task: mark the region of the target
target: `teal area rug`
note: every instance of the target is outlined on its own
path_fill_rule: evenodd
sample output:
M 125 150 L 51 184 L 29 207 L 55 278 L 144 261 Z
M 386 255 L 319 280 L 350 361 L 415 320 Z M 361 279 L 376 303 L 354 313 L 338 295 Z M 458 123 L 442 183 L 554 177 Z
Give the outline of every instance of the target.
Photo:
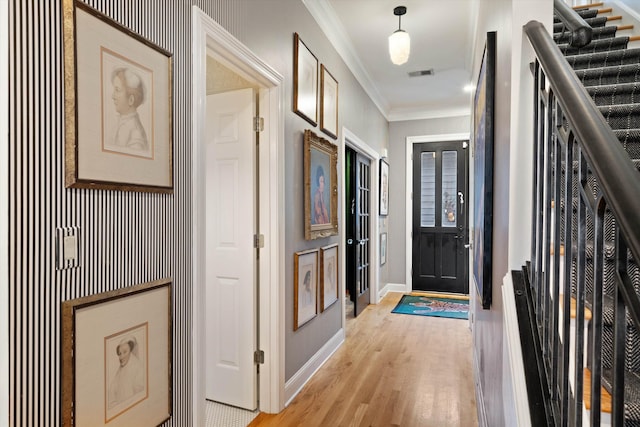
M 451 318 L 468 319 L 468 310 L 469 304 L 467 299 L 459 299 L 439 297 L 412 295 L 404 295 L 392 312 L 394 313 Z

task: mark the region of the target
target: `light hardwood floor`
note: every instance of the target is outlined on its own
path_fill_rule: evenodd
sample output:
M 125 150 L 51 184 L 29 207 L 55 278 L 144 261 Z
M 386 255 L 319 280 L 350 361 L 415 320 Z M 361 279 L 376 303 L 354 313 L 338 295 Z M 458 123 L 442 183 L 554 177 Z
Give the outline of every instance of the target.
M 390 313 L 402 295 L 390 292 L 379 305 L 371 305 L 356 319 L 348 320 L 346 329 L 347 339 L 341 347 L 312 378 L 289 406 L 278 415 L 260 414 L 249 426 L 307 427 L 320 426 L 338 426 L 471 427 L 478 426 L 472 368 L 471 335 L 468 322 L 464 320 L 417 316 Z

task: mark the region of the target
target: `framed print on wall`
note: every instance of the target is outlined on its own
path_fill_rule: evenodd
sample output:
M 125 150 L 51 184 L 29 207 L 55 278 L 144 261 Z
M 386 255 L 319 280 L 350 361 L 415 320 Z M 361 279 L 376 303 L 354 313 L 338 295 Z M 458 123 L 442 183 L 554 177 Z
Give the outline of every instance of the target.
M 318 249 L 304 251 L 295 253 L 294 258 L 294 331 L 298 329 L 317 315 L 317 295 L 318 273 Z
M 336 243 L 321 248 L 320 265 L 320 303 L 321 311 L 324 311 L 338 300 L 339 293 L 338 280 L 338 244 Z
M 337 138 L 338 132 L 338 83 L 322 63 L 321 68 L 321 95 L 320 99 L 321 103 L 320 114 L 320 127 L 323 132 L 335 139 Z
M 388 216 L 389 198 L 389 166 L 385 159 L 380 159 L 380 180 L 379 184 L 380 188 L 379 216 Z
M 173 188 L 172 151 L 172 55 L 168 52 L 117 23 L 79 0 L 64 0 L 65 86 L 65 181 L 66 187 L 171 193 Z
M 315 127 L 317 123 L 318 77 L 318 60 L 299 37 L 298 33 L 294 33 L 294 79 L 293 102 L 293 110 Z
M 488 32 L 486 44 L 480 68 L 477 86 L 473 104 L 474 110 L 474 138 L 473 142 L 474 164 L 474 222 L 475 226 L 473 240 L 473 275 L 476 288 L 484 309 L 489 309 L 492 301 L 492 234 L 493 212 L 493 157 L 495 80 L 496 32 Z
M 305 239 L 310 240 L 338 234 L 337 195 L 337 146 L 326 140 L 319 137 L 310 130 L 305 130 L 304 137 L 304 173 L 305 195 Z
M 97 426 L 160 425 L 171 417 L 172 353 L 171 282 L 166 279 L 67 301 L 62 303 L 62 426 Z

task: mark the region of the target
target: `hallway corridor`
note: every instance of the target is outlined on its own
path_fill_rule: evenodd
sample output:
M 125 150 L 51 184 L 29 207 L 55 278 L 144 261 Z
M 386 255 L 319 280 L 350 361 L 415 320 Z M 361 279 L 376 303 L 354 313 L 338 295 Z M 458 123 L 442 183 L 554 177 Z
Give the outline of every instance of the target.
M 471 333 L 468 321 L 463 320 L 395 314 L 390 313 L 403 294 L 390 293 L 377 305 L 370 305 L 357 319 L 347 319 L 346 341 L 315 375 L 286 409 L 278 415 L 260 414 L 249 427 L 391 426 L 414 427 L 469 427 L 478 426 L 472 367 Z

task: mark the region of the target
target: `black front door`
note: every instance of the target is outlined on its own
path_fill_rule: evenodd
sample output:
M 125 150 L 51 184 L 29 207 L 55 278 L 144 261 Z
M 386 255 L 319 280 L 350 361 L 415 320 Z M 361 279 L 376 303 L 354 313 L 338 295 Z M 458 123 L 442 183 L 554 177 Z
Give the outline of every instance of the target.
M 467 211 L 466 206 L 467 172 L 466 141 L 414 143 L 413 154 L 413 215 L 412 234 L 413 238 L 412 271 L 412 290 L 430 291 L 468 294 L 468 257 L 465 245 L 467 241 Z

